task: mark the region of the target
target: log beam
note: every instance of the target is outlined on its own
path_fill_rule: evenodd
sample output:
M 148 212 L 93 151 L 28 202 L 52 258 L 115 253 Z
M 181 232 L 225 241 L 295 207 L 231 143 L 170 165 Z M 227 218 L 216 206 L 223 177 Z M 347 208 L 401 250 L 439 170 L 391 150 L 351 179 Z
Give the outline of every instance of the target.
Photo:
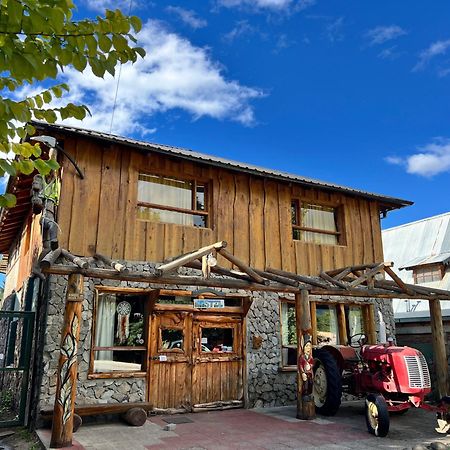
M 442 314 L 440 302 L 439 300 L 429 302 L 430 315 L 432 342 L 437 380 L 437 387 L 439 391 L 439 396 L 442 397 L 449 394 L 449 374 L 444 331 L 442 319 Z
M 285 271 L 268 267 L 266 271 L 277 275 L 295 280 L 300 282 L 306 284 L 324 289 L 329 289 L 329 285 L 323 282 L 318 281 L 309 276 L 300 275 Z
M 221 255 L 236 266 L 241 270 L 247 274 L 254 282 L 262 284 L 267 284 L 271 281 L 266 280 L 252 269 L 251 267 L 246 264 L 229 252 L 223 248 L 222 248 L 217 251 Z
M 80 257 L 76 256 L 64 249 L 61 249 L 61 255 L 66 259 L 72 262 L 81 268 L 85 268 L 89 267 L 89 263 L 84 259 Z
M 83 298 L 84 278 L 82 275 L 76 273 L 69 275 L 68 281 L 63 325 L 61 335 L 60 354 L 57 373 L 57 380 L 50 447 L 57 448 L 70 447 L 72 442 L 74 411 L 78 365 L 77 356 L 80 329 Z
M 227 244 L 226 241 L 220 241 L 215 243 L 201 248 L 193 252 L 186 254 L 184 254 L 167 263 L 163 264 L 156 269 L 156 274 L 161 277 L 169 272 L 174 270 L 190 262 L 200 258 L 205 255 L 215 250 L 217 251 L 221 249 L 226 247 Z
M 304 343 L 309 340 L 312 344 L 311 340 L 312 326 L 310 310 L 310 304 L 308 290 L 302 289 L 299 294 L 296 294 L 295 304 L 296 314 L 297 342 L 297 353 L 299 358 L 303 358 Z M 300 370 L 300 362 L 297 368 L 297 418 L 303 420 L 310 420 L 315 419 L 315 406 L 312 393 L 305 392 L 305 386 L 309 382 L 302 379 L 302 374 Z M 313 373 L 311 367 L 311 382 L 313 382 Z
M 93 257 L 96 259 L 101 261 L 108 266 L 112 267 L 115 270 L 119 272 L 125 272 L 128 270 L 125 265 L 124 265 L 117 261 L 115 261 L 108 257 L 104 255 L 97 253 L 95 253 Z
M 114 270 L 108 269 L 92 268 L 82 269 L 76 266 L 61 265 L 57 264 L 45 270 L 44 273 L 49 273 L 59 275 L 67 275 L 77 273 L 84 275 L 86 277 L 146 283 L 160 285 L 165 284 L 169 284 L 191 286 L 199 286 L 234 289 L 241 289 L 251 291 L 285 292 L 288 293 L 298 293 L 299 289 L 278 283 L 272 283 L 268 286 L 241 280 L 231 280 L 220 278 L 214 278 L 204 279 L 200 277 L 184 276 L 162 276 L 158 277 L 147 272 L 141 272 L 119 273 Z

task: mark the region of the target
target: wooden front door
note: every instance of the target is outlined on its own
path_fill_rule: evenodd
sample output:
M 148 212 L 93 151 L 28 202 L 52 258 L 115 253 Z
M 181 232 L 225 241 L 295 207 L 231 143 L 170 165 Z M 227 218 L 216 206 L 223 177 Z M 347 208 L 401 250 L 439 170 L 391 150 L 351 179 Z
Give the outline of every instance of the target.
M 192 313 L 184 311 L 155 311 L 152 315 L 150 338 L 149 375 L 149 401 L 153 403 L 154 408 L 191 411 L 192 343 Z
M 244 371 L 243 316 L 220 315 L 214 313 L 183 311 L 165 311 L 156 311 L 152 314 L 149 374 L 149 400 L 157 410 L 187 411 L 228 407 L 242 407 L 244 403 L 244 390 L 243 385 Z
M 234 317 L 197 314 L 193 318 L 193 355 L 192 378 L 192 399 L 193 409 L 197 410 L 221 407 L 244 407 L 243 374 L 244 366 L 242 317 Z

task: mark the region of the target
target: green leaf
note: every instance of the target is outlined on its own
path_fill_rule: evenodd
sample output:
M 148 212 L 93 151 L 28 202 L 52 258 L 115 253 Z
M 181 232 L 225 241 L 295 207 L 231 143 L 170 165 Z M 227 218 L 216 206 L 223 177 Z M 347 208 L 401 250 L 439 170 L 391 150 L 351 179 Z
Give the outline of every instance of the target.
M 51 171 L 51 169 L 45 161 L 41 159 L 37 159 L 34 161 L 34 165 L 35 167 L 41 175 L 45 176 L 49 174 Z
M 57 161 L 53 159 L 50 159 L 46 160 L 47 165 L 49 166 L 51 170 L 58 170 L 60 166 L 59 165 Z
M 128 47 L 128 43 L 126 39 L 121 35 L 114 34 L 112 38 L 112 42 L 114 46 L 114 47 L 117 51 L 121 52 L 125 51 Z
M 142 26 L 142 22 L 139 17 L 135 16 L 132 16 L 128 18 L 134 30 L 134 32 L 138 33 L 141 30 Z
M 41 95 L 36 95 L 34 98 L 35 101 L 38 108 L 42 108 L 42 107 L 44 103 L 42 98 Z
M 50 103 L 52 101 L 52 97 L 51 93 L 47 90 L 42 93 L 42 96 L 45 103 Z
M 87 63 L 87 59 L 84 55 L 76 53 L 76 54 L 73 55 L 73 59 L 72 63 L 75 69 L 80 72 L 83 72 L 86 67 Z
M 25 159 L 18 162 L 18 170 L 22 173 L 26 175 L 27 175 L 31 174 L 34 170 L 35 168 L 33 163 L 34 162 L 28 159 Z
M 33 149 L 32 154 L 33 152 L 33 156 L 37 158 L 41 156 L 42 151 L 40 147 L 39 143 L 35 143 L 37 144 L 33 145 Z
M 135 46 L 134 51 L 137 53 L 143 58 L 146 56 L 146 51 L 141 47 L 136 47 Z
M 88 54 L 89 56 L 94 57 L 97 53 L 97 40 L 92 36 L 86 36 L 86 43 L 88 50 Z
M 7 193 L 0 195 L 0 207 L 12 208 L 13 207 L 16 205 L 16 198 L 13 194 Z
M 109 38 L 109 37 L 103 34 L 100 34 L 98 37 L 98 44 L 100 49 L 104 52 L 109 52 L 111 48 L 112 42 Z
M 1 159 L 0 157 L 0 169 L 4 170 L 2 171 L 12 176 L 15 176 L 17 172 L 13 164 L 10 162 L 4 159 Z

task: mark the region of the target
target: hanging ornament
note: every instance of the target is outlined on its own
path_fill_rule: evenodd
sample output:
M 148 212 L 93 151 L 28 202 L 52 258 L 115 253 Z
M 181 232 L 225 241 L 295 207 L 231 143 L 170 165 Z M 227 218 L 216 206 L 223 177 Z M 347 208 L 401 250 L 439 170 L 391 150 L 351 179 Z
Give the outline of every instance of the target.
M 125 343 L 129 335 L 129 318 L 131 311 L 131 304 L 125 301 L 121 301 L 117 306 L 117 328 L 116 337 L 118 341 L 119 345 L 121 345 Z

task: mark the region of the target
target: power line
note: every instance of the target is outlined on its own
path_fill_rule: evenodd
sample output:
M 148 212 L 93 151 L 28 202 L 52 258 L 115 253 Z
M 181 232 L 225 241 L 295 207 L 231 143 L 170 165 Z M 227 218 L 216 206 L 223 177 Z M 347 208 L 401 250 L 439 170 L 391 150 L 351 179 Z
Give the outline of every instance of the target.
M 117 103 L 118 94 L 121 76 L 122 68 L 122 61 L 120 64 L 117 81 L 114 100 L 110 125 L 109 133 L 111 134 L 112 132 L 113 123 L 114 119 L 115 111 Z M 132 8 L 132 0 L 130 0 L 128 14 L 128 16 L 130 16 Z

